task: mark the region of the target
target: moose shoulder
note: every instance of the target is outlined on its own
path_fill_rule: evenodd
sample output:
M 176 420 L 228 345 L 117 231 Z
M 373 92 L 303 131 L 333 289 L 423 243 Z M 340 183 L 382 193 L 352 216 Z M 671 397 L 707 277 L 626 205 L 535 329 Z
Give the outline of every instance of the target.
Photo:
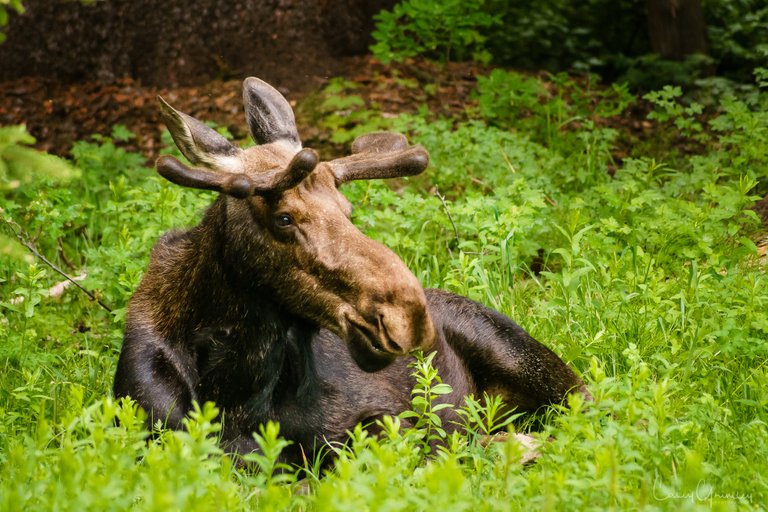
M 374 133 L 356 139 L 350 156 L 322 163 L 313 149 L 302 149 L 291 107 L 281 94 L 260 79 L 250 78 L 243 83 L 246 118 L 256 146 L 242 150 L 199 121 L 176 110 L 159 98 L 162 116 L 180 150 L 194 168 L 166 155 L 157 161 L 157 172 L 178 185 L 221 192 L 198 226 L 187 231 L 166 233 L 153 248 L 150 265 L 131 301 L 114 386 L 115 396 L 131 396 L 149 413 L 149 420 L 179 429 L 193 402 L 215 401 L 223 412 L 222 442 L 228 450 L 244 453 L 257 449 L 252 434 L 266 420 L 279 421 L 282 435 L 294 442 L 285 459 L 296 463 L 325 441 L 342 441 L 354 425 L 407 409 L 413 384 L 407 354 L 416 349 L 437 350 L 434 362 L 444 381 L 453 386 L 452 400 L 459 406 L 466 394 L 500 393 L 510 406 L 530 410 L 561 401 L 572 390 L 589 395 L 579 377 L 555 355 L 507 317 L 468 299 L 438 290 L 425 290 L 393 251 L 364 236 L 350 221 L 351 206 L 337 188 L 346 181 L 416 175 L 426 168 L 429 157 L 422 146 L 411 146 L 401 134 Z

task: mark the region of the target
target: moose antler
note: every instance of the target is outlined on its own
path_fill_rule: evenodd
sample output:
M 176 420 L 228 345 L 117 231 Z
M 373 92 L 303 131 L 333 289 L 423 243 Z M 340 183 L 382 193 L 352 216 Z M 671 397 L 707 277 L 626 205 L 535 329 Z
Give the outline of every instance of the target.
M 406 137 L 400 134 L 388 132 L 378 132 L 357 137 L 352 146 L 353 155 L 328 162 L 335 176 L 337 185 L 353 180 L 366 179 L 380 179 L 416 175 L 424 171 L 428 165 L 429 157 L 427 152 L 421 145 L 409 146 Z
M 245 198 L 250 196 L 282 191 L 292 188 L 302 181 L 316 166 L 319 160 L 316 151 L 306 148 L 297 153 L 286 168 L 261 173 L 257 175 L 247 175 L 243 173 L 230 173 L 189 167 L 170 155 L 161 156 L 156 163 L 157 172 L 173 183 L 187 187 L 216 191 L 230 195 L 237 198 Z

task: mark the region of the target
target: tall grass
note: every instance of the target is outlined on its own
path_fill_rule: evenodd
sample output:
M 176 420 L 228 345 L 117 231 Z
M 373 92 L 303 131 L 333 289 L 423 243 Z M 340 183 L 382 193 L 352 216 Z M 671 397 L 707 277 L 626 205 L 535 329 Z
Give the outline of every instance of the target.
M 283 445 L 277 425 L 268 425 L 256 435 L 264 453 L 251 457 L 251 469 L 243 469 L 216 446 L 216 407 L 207 403 L 190 415 L 187 432 L 160 432 L 150 438 L 143 427 L 143 413 L 130 401 L 114 402 L 110 390 L 127 301 L 141 276 L 153 241 L 166 229 L 193 224 L 212 195 L 173 187 L 145 169 L 138 156 L 121 151 L 113 139 L 78 142 L 72 154 L 83 178 L 59 183 L 46 178 L 7 194 L 2 213 L 5 236 L 20 225 L 43 253 L 74 274 L 86 269 L 85 285 L 113 308 L 110 314 L 70 287 L 59 299 L 48 292 L 61 276 L 13 250 L 3 254 L 0 276 L 0 510 L 217 510 L 266 509 L 401 510 L 644 509 L 651 510 L 762 509 L 768 498 L 768 292 L 765 257 L 761 259 L 750 235 L 761 228 L 748 206 L 768 189 L 768 124 L 765 92 L 749 100 L 728 99 L 698 134 L 702 149 L 694 155 L 662 150 L 616 162 L 612 151 L 617 135 L 569 96 L 556 108 L 536 100 L 524 105 L 525 116 L 497 90 L 482 91 L 495 106 L 493 118 L 481 111 L 468 123 L 403 116 L 392 122 L 431 151 L 429 175 L 392 185 L 384 182 L 356 182 L 344 190 L 356 206 L 355 222 L 368 234 L 395 249 L 426 286 L 441 287 L 481 301 L 509 315 L 579 370 L 597 400 L 591 405 L 574 396 L 568 408 L 552 408 L 544 418 L 539 459 L 530 467 L 519 464 L 523 448 L 514 440 L 487 445 L 478 441 L 483 429 L 476 421 L 469 433 L 449 436 L 437 453 L 430 448 L 429 437 L 440 436 L 440 426 L 429 421 L 430 398 L 447 391 L 426 360 L 414 369 L 421 377 L 412 415 L 422 419 L 413 430 L 401 428 L 398 417 L 385 420 L 380 438 L 356 428 L 346 446 L 327 447 L 336 462 L 324 472 L 320 460 L 280 471 L 276 458 Z M 469 419 L 493 413 L 472 401 L 463 413 Z M 560 120 L 580 117 L 578 130 Z M 509 428 L 525 429 L 528 424 L 517 418 Z M 678 130 L 672 117 L 663 132 Z M 620 117 L 619 107 L 601 119 Z

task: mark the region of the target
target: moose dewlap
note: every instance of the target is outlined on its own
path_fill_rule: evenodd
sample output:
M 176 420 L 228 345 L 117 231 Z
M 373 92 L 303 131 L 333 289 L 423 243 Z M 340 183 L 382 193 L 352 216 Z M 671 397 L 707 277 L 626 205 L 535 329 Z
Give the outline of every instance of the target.
M 291 107 L 280 93 L 258 78 L 246 78 L 243 88 L 246 119 L 256 146 L 242 150 L 196 119 L 177 111 L 159 97 L 161 115 L 178 147 L 193 168 L 168 155 L 157 160 L 157 172 L 176 185 L 221 192 L 195 228 L 166 233 L 153 248 L 150 264 L 130 304 L 114 386 L 116 397 L 131 396 L 147 411 L 150 420 L 178 429 L 194 402 L 214 401 L 222 411 L 222 442 L 229 451 L 246 453 L 257 449 L 252 433 L 268 420 L 280 422 L 282 435 L 293 442 L 283 455 L 287 462 L 299 462 L 328 441 L 343 441 L 358 422 L 370 423 L 384 415 L 395 415 L 408 408 L 412 385 L 409 352 L 418 349 L 437 352 L 433 363 L 455 391 L 446 398 L 460 406 L 466 394 L 499 393 L 509 406 L 529 410 L 560 401 L 572 390 L 589 395 L 580 379 L 557 356 L 505 316 L 471 300 L 439 290 L 425 290 L 393 251 L 366 237 L 350 222 L 351 205 L 337 188 L 348 180 L 388 178 L 422 173 L 429 163 L 426 150 L 395 133 L 373 133 L 356 139 L 350 156 L 322 163 L 314 150 L 302 148 Z

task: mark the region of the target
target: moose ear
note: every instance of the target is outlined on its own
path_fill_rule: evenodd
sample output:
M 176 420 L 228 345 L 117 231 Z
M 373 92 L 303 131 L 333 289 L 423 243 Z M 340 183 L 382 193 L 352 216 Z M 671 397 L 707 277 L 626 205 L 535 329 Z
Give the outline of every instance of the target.
M 217 132 L 196 119 L 171 107 L 162 97 L 157 96 L 161 118 L 169 130 L 174 141 L 181 152 L 192 164 L 204 166 L 210 168 L 236 172 L 240 170 L 239 154 L 240 150 Z
M 288 101 L 275 89 L 264 81 L 254 77 L 248 77 L 243 84 L 243 97 L 246 117 L 250 132 L 256 144 L 264 144 L 279 141 L 287 141 L 298 149 L 301 149 L 301 141 L 296 127 L 294 113 Z

